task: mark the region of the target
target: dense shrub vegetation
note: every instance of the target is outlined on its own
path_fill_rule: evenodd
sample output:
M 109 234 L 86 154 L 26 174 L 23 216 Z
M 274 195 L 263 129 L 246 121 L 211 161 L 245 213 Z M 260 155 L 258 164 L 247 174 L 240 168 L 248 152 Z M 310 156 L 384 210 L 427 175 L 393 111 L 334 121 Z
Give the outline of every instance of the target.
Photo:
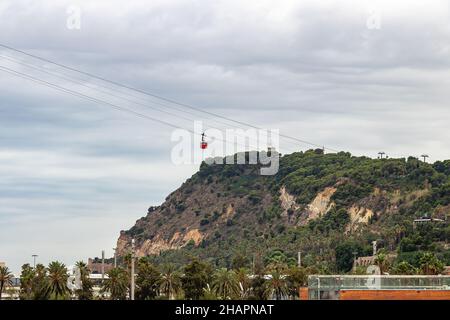
M 412 157 L 405 159 L 373 159 L 366 157 L 357 157 L 345 152 L 330 154 L 310 150 L 286 155 L 280 158 L 280 169 L 275 176 L 260 176 L 258 165 L 201 165 L 200 171 L 187 181 L 182 189 L 190 190 L 185 196 L 190 198 L 196 189 L 212 188 L 211 191 L 225 207 L 236 199 L 241 199 L 233 217 L 222 219 L 223 212 L 216 209 L 206 212 L 203 205 L 199 225 L 208 235 L 198 246 L 190 245 L 178 250 L 168 250 L 148 257 L 151 262 L 157 264 L 170 262 L 180 267 L 186 264 L 192 256 L 200 257 L 216 268 L 232 268 L 233 256 L 238 253 L 248 258 L 247 264 L 258 255 L 265 260 L 281 247 L 288 265 L 294 265 L 298 252 L 302 251 L 302 264 L 323 273 L 350 272 L 354 258 L 372 254 L 372 241 L 377 241 L 379 250 L 384 250 L 388 256 L 398 256 L 391 263 L 400 273 L 409 268 L 420 268 L 419 258 L 427 251 L 445 264 L 450 265 L 448 241 L 450 237 L 450 228 L 446 220 L 450 212 L 450 160 L 428 164 Z M 331 197 L 333 205 L 329 211 L 320 217 L 304 223 L 299 222 L 313 199 L 327 187 L 337 188 Z M 373 214 L 367 223 L 360 224 L 354 229 L 348 229 L 351 222 L 350 210 L 352 206 L 368 208 Z M 295 198 L 296 207 L 286 211 L 281 207 L 279 197 L 282 186 Z M 415 225 L 413 220 L 425 216 L 444 219 Z M 128 233 L 134 236 L 144 235 L 144 231 L 134 226 Z M 187 204 L 177 202 L 175 211 L 183 213 Z M 167 224 L 174 223 L 166 212 L 163 220 Z

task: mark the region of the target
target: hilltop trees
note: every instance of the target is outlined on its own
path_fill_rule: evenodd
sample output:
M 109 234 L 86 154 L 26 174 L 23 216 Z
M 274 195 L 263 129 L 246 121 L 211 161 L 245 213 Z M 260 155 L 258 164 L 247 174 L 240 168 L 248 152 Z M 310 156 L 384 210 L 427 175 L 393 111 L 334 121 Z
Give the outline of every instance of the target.
M 168 250 L 159 255 L 150 255 L 149 260 L 155 264 L 174 263 L 178 268 L 185 264 L 188 256 L 197 256 L 200 260 L 207 259 L 218 268 L 251 268 L 253 273 L 258 266 L 253 254 L 259 254 L 265 264 L 295 266 L 298 251 L 302 252 L 305 267 L 314 267 L 324 273 L 348 273 L 352 268 L 354 258 L 371 255 L 372 241 L 377 240 L 378 248 L 384 248 L 391 258 L 396 252 L 400 256 L 413 255 L 423 251 L 432 252 L 446 264 L 450 266 L 450 253 L 446 245 L 450 237 L 450 228 L 447 222 L 414 223 L 414 219 L 425 216 L 442 219 L 448 214 L 450 179 L 449 161 L 438 162 L 432 165 L 411 157 L 407 159 L 372 159 L 368 157 L 358 157 L 344 152 L 323 154 L 312 150 L 285 155 L 280 158 L 280 169 L 275 176 L 260 176 L 253 166 L 245 165 L 227 166 L 202 164 L 199 172 L 168 197 L 160 207 L 154 208 L 146 218 L 141 220 L 125 235 L 140 239 L 138 246 L 149 237 L 161 236 L 168 239 L 173 235 L 172 230 L 178 230 L 184 235 L 189 228 L 197 228 L 204 237 L 199 243 L 192 241 L 178 250 Z M 166 228 L 159 228 L 163 223 L 171 226 L 170 231 Z

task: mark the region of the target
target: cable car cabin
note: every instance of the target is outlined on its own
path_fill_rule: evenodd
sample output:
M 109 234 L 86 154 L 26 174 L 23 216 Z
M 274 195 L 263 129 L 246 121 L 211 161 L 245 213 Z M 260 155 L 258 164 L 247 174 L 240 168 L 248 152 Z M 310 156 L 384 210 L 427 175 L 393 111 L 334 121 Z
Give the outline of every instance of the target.
M 208 149 L 207 148 L 208 144 L 207 143 L 205 140 L 205 134 L 204 131 L 201 135 L 201 142 L 200 146 L 202 150 Z

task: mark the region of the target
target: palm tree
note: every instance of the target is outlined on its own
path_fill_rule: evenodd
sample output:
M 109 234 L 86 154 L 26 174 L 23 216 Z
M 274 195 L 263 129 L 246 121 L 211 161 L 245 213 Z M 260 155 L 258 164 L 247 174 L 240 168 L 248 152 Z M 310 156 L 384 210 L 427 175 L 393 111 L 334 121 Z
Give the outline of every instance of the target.
M 181 280 L 184 293 L 186 299 L 192 299 L 197 300 L 201 298 L 205 294 L 204 290 L 210 282 L 212 271 L 211 266 L 207 263 L 200 261 L 195 257 L 189 264 L 184 267 L 183 271 L 183 275 Z
M 32 298 L 35 300 L 48 300 L 49 298 L 49 291 L 47 290 L 49 286 L 49 279 L 47 273 L 47 268 L 42 264 L 37 264 L 33 271 L 32 286 L 31 291 L 32 289 Z
M 131 252 L 129 252 L 125 255 L 124 255 L 123 259 L 123 263 L 126 265 L 126 269 L 129 270 L 131 267 L 132 256 Z
M 180 273 L 176 271 L 174 264 L 167 264 L 163 269 L 161 276 L 161 292 L 171 300 L 175 298 L 176 295 L 180 292 L 181 288 L 181 277 Z
M 152 264 L 151 264 L 147 258 L 140 258 L 138 264 L 138 270 L 136 280 L 136 299 L 141 300 L 149 300 L 157 298 L 160 294 L 161 280 L 161 274 L 159 270 Z
M 280 272 L 276 271 L 273 271 L 269 280 L 267 281 L 266 286 L 266 291 L 269 296 L 275 296 L 276 300 L 280 300 L 283 297 L 288 295 L 288 289 L 287 282 Z
M 419 260 L 420 270 L 422 274 L 427 275 L 437 275 L 441 273 L 444 269 L 444 263 L 437 258 L 432 252 L 426 252 L 421 254 L 421 256 Z
M 392 268 L 390 269 L 390 273 L 397 275 L 412 275 L 417 274 L 418 270 L 412 265 L 406 261 L 401 261 L 401 262 L 397 264 Z
M 0 266 L 0 301 L 2 298 L 2 294 L 4 287 L 13 285 L 12 284 L 12 280 L 14 276 L 13 275 L 10 271 L 8 267 L 4 266 Z
M 22 269 L 20 277 L 20 289 L 19 298 L 22 300 L 27 300 L 32 299 L 33 282 L 35 275 L 35 270 L 28 264 L 24 264 L 23 266 L 22 264 Z
M 127 294 L 129 281 L 128 272 L 122 268 L 118 267 L 114 268 L 107 272 L 108 278 L 104 280 L 102 291 L 105 292 L 110 292 L 110 300 L 125 300 Z
M 81 288 L 75 291 L 79 300 L 90 300 L 94 297 L 93 296 L 92 282 L 89 277 L 90 271 L 87 266 L 85 262 L 81 261 L 77 261 L 75 265 L 79 269 L 80 275 L 81 284 Z
M 244 268 L 240 268 L 235 272 L 235 276 L 237 281 L 239 285 L 238 298 L 241 299 L 246 299 L 250 296 L 252 287 L 251 285 L 251 281 L 248 275 L 248 270 Z
M 289 295 L 294 299 L 298 297 L 299 289 L 307 284 L 307 278 L 308 276 L 307 271 L 304 267 L 292 267 L 286 271 L 286 282 L 288 290 Z
M 209 284 L 206 284 L 206 287 L 202 289 L 202 294 L 201 299 L 204 300 L 218 300 L 221 298 L 219 297 L 218 297 L 213 289 L 211 288 Z
M 395 226 L 396 238 L 396 242 L 398 245 L 402 239 L 406 230 L 405 226 L 401 225 L 397 225 Z
M 380 269 L 380 273 L 383 274 L 389 269 L 389 260 L 387 255 L 383 252 L 379 252 L 375 258 L 375 263 Z
M 212 287 L 215 294 L 222 299 L 231 299 L 237 295 L 239 291 L 239 284 L 237 280 L 235 272 L 232 270 L 228 270 L 225 268 L 221 268 L 215 272 Z
M 267 290 L 267 286 L 266 285 L 267 281 L 264 276 L 265 275 L 257 274 L 251 279 L 251 294 L 250 299 L 255 300 L 266 300 L 268 297 Z
M 130 250 L 128 253 L 123 256 L 123 261 L 124 267 L 127 273 L 130 280 L 128 284 L 128 289 L 131 293 L 131 268 L 133 257 L 132 253 Z
M 48 273 L 48 279 L 47 292 L 48 296 L 57 300 L 60 298 L 65 298 L 70 291 L 67 285 L 68 275 L 68 271 L 66 267 L 63 263 L 56 261 L 50 263 L 47 269 Z

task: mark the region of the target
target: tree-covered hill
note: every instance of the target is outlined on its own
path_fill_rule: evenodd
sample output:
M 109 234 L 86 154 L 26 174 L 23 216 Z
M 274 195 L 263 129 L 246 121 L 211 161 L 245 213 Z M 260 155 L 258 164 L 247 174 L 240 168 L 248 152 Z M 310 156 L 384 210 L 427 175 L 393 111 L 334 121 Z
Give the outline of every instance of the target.
M 208 260 L 215 265 L 229 267 L 237 263 L 248 266 L 278 260 L 288 264 L 295 264 L 298 250 L 302 252 L 302 264 L 313 267 L 322 272 L 348 272 L 355 257 L 370 255 L 372 251 L 372 241 L 376 240 L 379 249 L 397 258 L 391 263 L 398 265 L 405 260 L 411 266 L 417 266 L 424 252 L 431 252 L 446 264 L 450 266 L 450 251 L 449 247 L 450 229 L 447 219 L 450 213 L 450 160 L 428 164 L 411 157 L 407 159 L 373 159 L 366 157 L 355 157 L 348 153 L 324 154 L 319 150 L 310 150 L 305 152 L 298 152 L 280 157 L 280 169 L 275 176 L 263 176 L 259 174 L 259 167 L 255 165 L 201 165 L 200 170 L 169 196 L 161 206 L 150 208 L 146 216 L 140 219 L 130 230 L 121 232 L 118 242 L 119 254 L 124 255 L 129 250 L 130 238 L 136 238 L 138 256 L 148 256 L 156 262 L 186 263 L 193 255 Z M 414 224 L 414 219 L 426 216 L 437 220 Z

